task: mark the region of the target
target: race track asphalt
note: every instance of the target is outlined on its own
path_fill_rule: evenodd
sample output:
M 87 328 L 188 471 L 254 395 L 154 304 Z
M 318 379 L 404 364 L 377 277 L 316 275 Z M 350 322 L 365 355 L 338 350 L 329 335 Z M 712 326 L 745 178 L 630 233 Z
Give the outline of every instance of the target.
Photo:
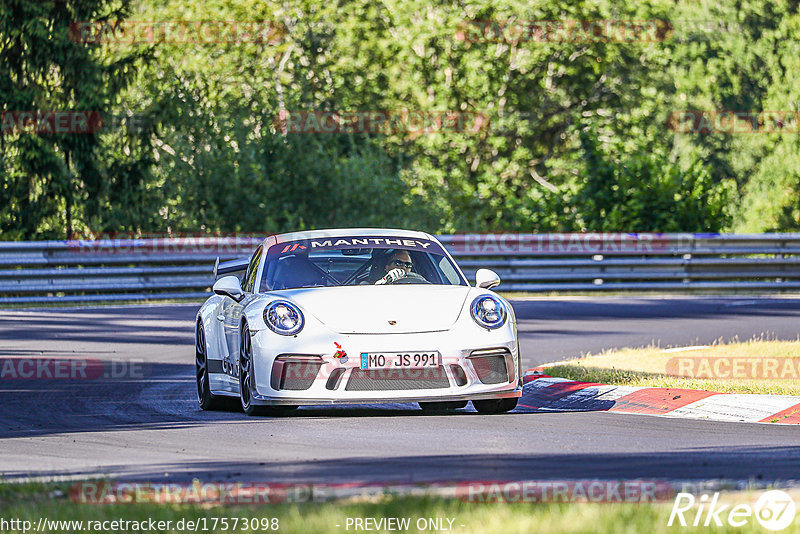
M 201 412 L 195 403 L 193 321 L 198 305 L 166 305 L 0 311 L 0 358 L 85 358 L 115 362 L 120 370 L 138 369 L 134 378 L 0 380 L 0 474 L 9 481 L 31 477 L 80 478 L 99 475 L 154 482 L 193 480 L 280 482 L 410 482 L 494 479 L 622 479 L 637 478 L 697 481 L 712 479 L 762 482 L 800 480 L 800 427 L 685 420 L 600 412 L 568 413 L 515 413 L 486 417 L 467 409 L 450 415 L 425 415 L 413 405 L 348 408 L 304 408 L 288 418 L 249 418 L 239 412 Z M 778 339 L 797 339 L 800 332 L 800 299 L 739 297 L 653 298 L 606 297 L 515 300 L 525 367 L 614 347 L 647 345 L 680 346 L 765 334 Z

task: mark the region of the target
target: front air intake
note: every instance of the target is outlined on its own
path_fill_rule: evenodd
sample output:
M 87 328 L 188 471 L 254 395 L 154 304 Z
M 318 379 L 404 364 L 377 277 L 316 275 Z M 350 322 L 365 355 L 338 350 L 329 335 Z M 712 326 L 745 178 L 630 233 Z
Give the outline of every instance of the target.
M 304 355 L 280 355 L 275 360 L 273 364 L 271 379 L 271 387 L 275 390 L 294 390 L 296 391 L 309 389 L 318 375 L 323 363 L 322 358 L 318 356 Z
M 463 368 L 459 365 L 455 364 L 451 364 L 450 369 L 453 376 L 455 382 L 457 386 L 463 386 L 467 384 L 468 380 L 465 372 Z
M 480 382 L 484 384 L 495 384 L 506 383 L 514 380 L 514 372 L 513 359 L 508 349 L 502 348 L 498 349 L 492 349 L 473 351 L 468 358 Z
M 386 391 L 432 389 L 448 388 L 450 385 L 444 367 L 435 367 L 419 369 L 376 369 L 370 370 L 354 369 L 350 375 L 345 390 L 350 391 Z
M 340 384 L 342 378 L 345 372 L 345 368 L 335 368 L 331 373 L 326 383 L 326 389 L 330 390 L 334 390 L 338 388 Z

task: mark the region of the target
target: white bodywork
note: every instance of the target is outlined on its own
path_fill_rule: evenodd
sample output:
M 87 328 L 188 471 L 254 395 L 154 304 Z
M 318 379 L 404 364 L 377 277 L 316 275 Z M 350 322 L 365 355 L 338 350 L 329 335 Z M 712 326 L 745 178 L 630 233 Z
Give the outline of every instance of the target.
M 242 326 L 245 322 L 252 338 L 253 378 L 253 403 L 263 405 L 302 405 L 346 403 L 441 401 L 489 399 L 519 397 L 522 383 L 516 320 L 511 305 L 490 290 L 470 286 L 420 285 L 377 286 L 376 285 L 308 288 L 246 293 L 240 303 L 228 296 L 212 295 L 198 311 L 198 323 L 204 327 L 210 389 L 214 395 L 239 396 L 239 351 Z M 358 372 L 361 353 L 417 352 L 438 351 L 450 386 L 430 389 L 404 389 L 348 390 L 347 386 L 351 373 Z M 320 356 L 323 363 L 318 375 L 307 390 L 275 389 L 272 371 L 276 357 L 287 354 Z M 275 244 L 305 239 L 372 235 L 438 241 L 427 233 L 380 229 L 349 229 L 301 232 L 268 237 L 263 243 L 262 256 Z M 280 335 L 269 328 L 263 317 L 264 308 L 275 299 L 287 300 L 299 307 L 305 319 L 304 328 L 295 336 Z M 474 351 L 508 349 L 508 379 L 505 383 L 483 384 L 470 358 Z M 504 326 L 492 330 L 479 326 L 471 316 L 470 305 L 478 295 L 491 295 L 501 299 L 507 308 L 508 316 Z M 466 375 L 466 384 L 462 375 L 457 378 L 451 364 L 459 365 Z M 340 348 L 348 354 L 345 358 L 333 357 Z M 260 281 L 265 261 L 261 261 L 257 277 Z M 339 380 L 328 380 L 333 373 Z

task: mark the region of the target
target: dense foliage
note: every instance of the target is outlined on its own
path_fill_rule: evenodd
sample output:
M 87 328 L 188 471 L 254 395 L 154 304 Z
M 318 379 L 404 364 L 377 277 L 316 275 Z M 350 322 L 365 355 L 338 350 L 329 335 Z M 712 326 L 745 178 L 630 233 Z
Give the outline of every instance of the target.
M 761 111 L 798 112 L 800 48 L 798 2 L 791 0 L 722 0 L 714 4 L 681 0 L 651 0 L 643 2 L 579 1 L 450 0 L 312 1 L 217 0 L 174 2 L 163 0 L 0 0 L 0 111 L 61 110 L 95 111 L 131 120 L 90 133 L 21 132 L 13 128 L 0 128 L 0 239 L 47 238 L 108 233 L 267 232 L 339 226 L 401 226 L 437 232 L 540 231 L 763 231 L 800 229 L 800 126 L 795 119 L 767 129 Z M 78 39 L 71 22 L 108 21 L 268 21 L 274 29 L 269 38 L 190 43 L 174 39 L 130 44 L 120 39 Z M 460 112 L 474 119 L 464 127 L 421 132 L 398 129 L 319 133 L 289 128 L 285 119 L 301 112 L 333 112 Z M 609 25 L 603 35 L 569 30 L 571 21 L 643 21 L 646 30 L 633 39 L 618 38 Z M 728 110 L 762 121 L 748 128 L 726 129 L 718 117 Z M 561 21 L 567 30 L 548 34 L 514 33 L 534 21 Z

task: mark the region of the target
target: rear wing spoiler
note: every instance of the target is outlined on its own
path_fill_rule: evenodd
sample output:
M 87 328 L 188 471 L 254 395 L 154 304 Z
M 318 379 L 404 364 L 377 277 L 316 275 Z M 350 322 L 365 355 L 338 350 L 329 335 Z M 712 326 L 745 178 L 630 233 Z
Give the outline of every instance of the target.
M 222 262 L 221 263 L 218 256 L 215 261 L 214 270 L 214 278 L 215 280 L 221 276 L 233 273 L 246 271 L 249 264 L 250 258 L 243 258 Z

